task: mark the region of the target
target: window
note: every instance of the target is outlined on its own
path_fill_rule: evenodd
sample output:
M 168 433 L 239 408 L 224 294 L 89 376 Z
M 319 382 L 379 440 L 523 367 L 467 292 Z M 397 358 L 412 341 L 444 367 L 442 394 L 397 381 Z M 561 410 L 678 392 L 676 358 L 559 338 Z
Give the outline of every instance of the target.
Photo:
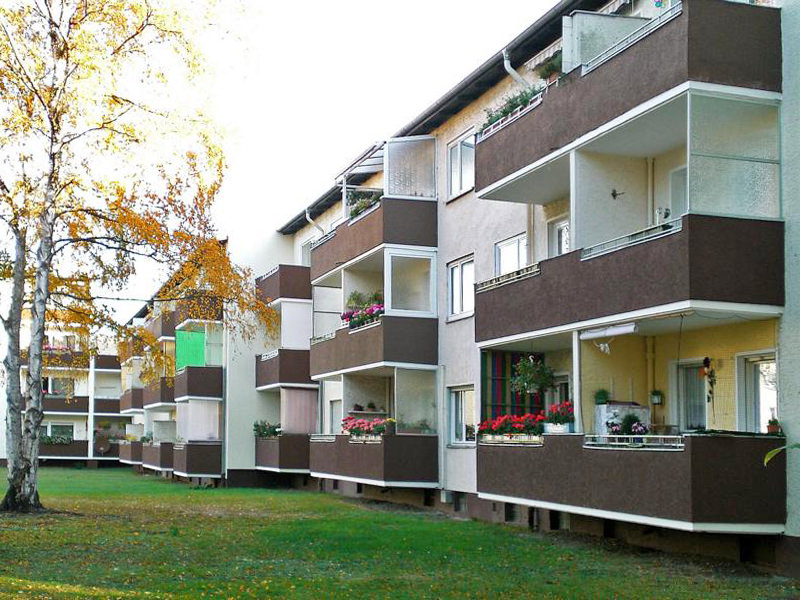
M 310 266 L 311 262 L 311 247 L 315 239 L 312 238 L 301 244 L 300 252 L 301 250 L 300 264 L 303 266 Z
M 682 431 L 706 429 L 706 394 L 705 379 L 702 375 L 702 364 L 687 364 L 678 366 L 678 408 L 680 412 L 680 422 Z
M 451 144 L 448 148 L 448 197 L 453 198 L 460 195 L 474 187 L 475 143 L 475 133 L 469 133 Z
M 570 252 L 570 228 L 569 217 L 555 220 L 548 224 L 548 235 L 549 255 L 551 258 Z
M 687 188 L 687 172 L 686 165 L 677 169 L 670 171 L 669 176 L 670 208 L 670 212 L 669 219 L 676 219 L 680 217 L 688 211 L 688 205 L 686 192 Z M 665 215 L 664 220 L 668 220 Z
M 554 385 L 555 386 L 545 393 L 545 409 L 549 409 L 549 407 L 570 400 L 569 375 L 556 375 Z
M 466 388 L 456 388 L 450 390 L 450 398 L 451 420 L 452 425 L 451 434 L 451 442 L 455 444 L 461 444 L 474 443 L 476 438 L 476 425 L 474 388 L 470 387 Z
M 49 436 L 60 436 L 67 437 L 74 440 L 74 424 L 59 424 L 49 423 Z
M 521 234 L 507 240 L 495 244 L 495 274 L 498 276 L 513 272 L 525 267 L 528 263 L 528 246 L 526 234 Z
M 474 272 L 474 261 L 473 256 L 453 263 L 448 267 L 449 277 L 449 293 L 450 297 L 449 308 L 449 312 L 451 316 L 471 313 L 474 311 L 474 285 L 475 281 Z
M 737 429 L 744 431 L 766 433 L 769 420 L 778 418 L 777 385 L 777 369 L 775 353 L 768 353 L 737 357 L 737 375 L 739 387 L 737 397 L 738 424 Z
M 49 388 L 48 394 L 59 396 L 66 396 L 72 394 L 74 390 L 74 383 L 72 379 L 68 378 L 52 377 L 48 378 Z

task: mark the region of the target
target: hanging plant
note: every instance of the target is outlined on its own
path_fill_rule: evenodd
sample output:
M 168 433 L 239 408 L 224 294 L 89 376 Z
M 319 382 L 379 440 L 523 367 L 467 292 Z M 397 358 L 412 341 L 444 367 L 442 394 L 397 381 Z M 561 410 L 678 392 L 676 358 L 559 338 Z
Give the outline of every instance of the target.
M 511 386 L 514 391 L 521 393 L 531 393 L 536 392 L 541 399 L 546 391 L 555 387 L 555 374 L 553 369 L 544 363 L 543 357 L 530 356 L 519 360 L 519 361 L 514 367 L 514 375 L 511 380 Z

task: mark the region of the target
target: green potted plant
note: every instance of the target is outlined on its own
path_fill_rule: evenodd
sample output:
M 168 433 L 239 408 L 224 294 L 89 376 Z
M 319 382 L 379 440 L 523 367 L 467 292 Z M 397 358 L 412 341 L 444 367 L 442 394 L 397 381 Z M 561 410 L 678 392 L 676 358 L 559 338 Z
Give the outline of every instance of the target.
M 548 83 L 551 83 L 556 80 L 562 71 L 562 52 L 558 52 L 536 67 L 535 71 L 537 75 Z
M 774 417 L 769 419 L 767 426 L 767 434 L 779 434 L 781 431 L 781 427 L 780 422 Z
M 267 420 L 254 421 L 253 428 L 254 434 L 256 438 L 266 438 L 277 437 L 281 431 L 281 423 L 271 424 Z
M 520 359 L 514 367 L 514 375 L 511 380 L 511 386 L 513 390 L 519 393 L 534 393 L 538 394 L 539 398 L 543 398 L 546 391 L 555 387 L 555 374 L 553 368 L 545 364 L 543 359 L 531 356 L 526 359 Z
M 608 403 L 610 399 L 610 394 L 608 390 L 604 389 L 599 389 L 595 391 L 594 395 L 595 405 L 604 405 Z

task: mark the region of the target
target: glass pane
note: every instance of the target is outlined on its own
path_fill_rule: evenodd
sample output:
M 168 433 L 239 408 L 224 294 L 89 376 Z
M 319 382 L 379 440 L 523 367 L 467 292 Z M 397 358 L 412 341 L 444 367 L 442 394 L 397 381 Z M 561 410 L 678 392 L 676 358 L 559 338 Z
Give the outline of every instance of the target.
M 39 428 L 39 435 L 40 437 L 49 435 L 48 434 L 47 431 L 47 426 L 45 425 L 41 425 Z
M 475 142 L 475 135 L 469 137 L 461 142 L 461 190 L 467 190 L 474 187 Z
M 398 433 L 433 434 L 437 433 L 436 412 L 436 374 L 432 371 L 427 371 L 404 369 L 397 369 L 395 378 L 397 427 Z
M 451 392 L 454 427 L 453 436 L 454 441 L 464 441 L 464 426 L 463 403 L 462 391 Z
M 693 94 L 691 100 L 692 123 L 691 140 L 691 153 L 695 153 L 731 155 L 745 157 L 773 160 L 779 160 L 778 117 L 778 108 L 774 106 Z
M 474 261 L 470 261 L 462 264 L 462 303 L 463 312 L 469 312 L 474 310 L 474 286 L 475 282 L 474 271 Z
M 73 439 L 73 433 L 74 429 L 73 425 L 61 425 L 51 424 L 51 436 L 65 436 Z
M 51 392 L 53 395 L 62 396 L 68 395 L 73 393 L 73 384 L 71 379 L 67 378 L 51 378 L 51 384 L 52 388 Z
M 681 367 L 682 383 L 681 387 L 683 408 L 685 417 L 685 428 L 690 430 L 706 428 L 705 406 L 706 402 L 705 395 L 705 381 L 704 377 L 701 373 L 701 367 L 697 366 Z
M 518 263 L 520 269 L 528 264 L 528 257 L 527 255 L 528 251 L 527 236 L 520 238 L 518 246 L 519 251 L 518 254 Z
M 392 284 L 391 309 L 400 310 L 431 311 L 430 282 L 431 272 L 431 262 L 429 258 L 415 257 L 393 256 L 391 262 L 391 280 Z
M 772 361 L 760 363 L 756 366 L 758 390 L 759 426 L 758 432 L 766 433 L 769 420 L 778 418 L 777 392 L 777 376 L 776 363 Z
M 388 196 L 414 197 L 432 199 L 436 198 L 434 165 L 435 157 L 435 140 L 430 138 L 417 139 L 389 140 L 386 145 L 387 167 L 385 175 L 385 183 Z
M 692 156 L 690 174 L 690 210 L 694 212 L 762 218 L 776 218 L 780 216 L 779 203 L 779 166 L 775 164 L 698 156 Z
M 517 270 L 519 266 L 518 262 L 519 254 L 518 245 L 516 240 L 502 243 L 497 245 L 498 267 L 497 275 L 503 275 Z
M 448 161 L 449 175 L 450 195 L 457 195 L 461 190 L 459 169 L 460 165 L 458 159 L 458 146 L 456 145 L 449 148 L 449 159 Z
M 558 230 L 557 245 L 559 255 L 568 253 L 570 250 L 570 227 L 568 222 L 566 222 L 558 226 Z
M 205 366 L 221 366 L 223 361 L 223 330 L 222 325 L 217 324 L 207 326 L 207 331 L 205 357 Z
M 670 211 L 671 209 L 670 219 L 674 219 L 679 217 L 688 211 L 688 204 L 686 195 L 687 179 L 687 169 L 684 167 L 670 173 L 669 189 L 671 197 L 671 202 Z
M 474 390 L 470 389 L 461 391 L 462 400 L 463 418 L 465 435 L 464 435 L 465 441 L 475 441 L 476 437 L 476 422 Z
M 459 264 L 454 266 L 450 267 L 449 271 L 450 275 L 450 314 L 457 314 L 461 312 L 461 278 L 460 273 L 461 269 Z

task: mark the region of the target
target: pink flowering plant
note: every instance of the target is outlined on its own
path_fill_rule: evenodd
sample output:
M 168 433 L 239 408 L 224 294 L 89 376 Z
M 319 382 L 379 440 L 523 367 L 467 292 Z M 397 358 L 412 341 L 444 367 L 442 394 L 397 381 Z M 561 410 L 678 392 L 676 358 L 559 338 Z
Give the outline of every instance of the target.
M 351 435 L 381 435 L 386 433 L 387 425 L 395 422 L 394 419 L 380 419 L 382 418 L 370 419 L 356 418 L 352 416 L 348 416 L 342 420 L 342 431 Z
M 355 291 L 350 294 L 347 303 L 347 309 L 341 315 L 341 319 L 348 324 L 350 329 L 354 329 L 376 321 L 385 313 L 385 307 L 383 303 L 383 296 L 380 291 L 376 291 L 369 294 Z

